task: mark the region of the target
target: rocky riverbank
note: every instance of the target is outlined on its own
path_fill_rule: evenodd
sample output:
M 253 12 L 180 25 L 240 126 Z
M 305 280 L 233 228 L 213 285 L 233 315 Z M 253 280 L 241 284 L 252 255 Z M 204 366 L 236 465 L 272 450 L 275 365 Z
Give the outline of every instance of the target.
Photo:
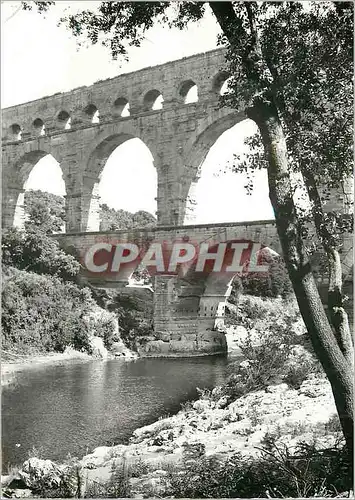
M 330 385 L 325 378 L 313 376 L 309 379 L 304 381 L 299 389 L 293 389 L 284 384 L 269 386 L 264 390 L 252 392 L 228 404 L 227 397 L 218 397 L 218 388 L 208 395 L 202 395 L 199 400 L 187 405 L 177 414 L 136 430 L 131 437 L 129 444 L 110 447 L 99 447 L 76 463 L 76 469 L 79 473 L 81 494 L 90 494 L 95 497 L 100 488 L 105 488 L 110 481 L 112 472 L 125 468 L 131 496 L 135 498 L 144 498 L 148 492 L 153 496 L 170 496 L 169 469 L 183 463 L 187 442 L 190 447 L 194 445 L 202 447 L 206 456 L 217 456 L 225 462 L 237 453 L 245 457 L 257 458 L 266 439 L 273 437 L 277 446 L 287 445 L 291 451 L 299 442 L 316 443 L 319 448 L 328 448 L 342 438 Z M 15 478 L 17 483 L 10 477 L 4 478 L 5 491 L 15 497 L 20 494 L 13 486 L 20 485 L 30 493 L 41 482 L 51 488 L 59 487 L 70 465 L 58 465 L 48 460 L 44 460 L 34 457 L 23 464 L 22 469 Z
M 292 389 L 285 384 L 270 386 L 264 390 L 249 394 L 229 404 L 223 396 L 217 402 L 210 397 L 203 397 L 175 415 L 139 429 L 134 432 L 129 444 L 112 447 L 99 447 L 91 454 L 84 457 L 81 462 L 87 488 L 96 483 L 108 480 L 112 471 L 124 459 L 135 472 L 134 477 L 130 479 L 134 498 L 143 497 L 147 489 L 160 496 L 169 491 L 169 485 L 166 480 L 169 465 L 183 462 L 186 443 L 202 445 L 207 456 L 217 455 L 225 461 L 236 453 L 257 457 L 260 453 L 260 448 L 268 435 L 276 438 L 276 445 L 285 444 L 292 449 L 301 441 L 312 442 L 316 440 L 319 447 L 332 446 L 341 436 L 339 427 L 332 423 L 337 421 L 336 410 L 330 386 L 325 379 L 313 378 L 304 382 L 298 390 Z

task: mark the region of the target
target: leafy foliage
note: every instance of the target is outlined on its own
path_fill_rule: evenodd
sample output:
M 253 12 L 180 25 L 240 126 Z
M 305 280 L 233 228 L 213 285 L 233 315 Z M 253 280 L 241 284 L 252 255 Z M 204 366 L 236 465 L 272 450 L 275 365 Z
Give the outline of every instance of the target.
M 246 327 L 247 336 L 239 343 L 244 359 L 242 363 L 238 362 L 232 363 L 229 367 L 230 376 L 217 397 L 224 395 L 233 400 L 252 391 L 262 389 L 271 384 L 285 382 L 294 387 L 299 387 L 304 380 L 312 373 L 320 373 L 320 367 L 310 347 L 304 338 L 295 334 L 295 325 L 301 318 L 295 301 L 268 299 L 262 299 L 258 297 L 242 296 L 238 303 L 238 311 L 236 315 L 228 319 L 230 323 Z M 297 346 L 301 346 L 301 353 L 297 355 Z
M 65 219 L 65 206 L 63 197 L 38 190 L 31 190 L 26 192 L 24 201 L 26 216 L 25 227 L 24 231 L 14 228 L 4 230 L 2 238 L 2 259 L 4 265 L 35 272 L 39 274 L 49 274 L 71 280 L 78 274 L 80 267 L 79 262 L 72 256 L 60 249 L 58 242 L 49 235 L 62 229 Z
M 32 0 L 32 2 L 23 1 L 21 2 L 23 10 L 32 10 L 34 4 L 34 6 L 36 6 L 39 12 L 46 12 L 51 5 L 54 5 L 55 2 L 51 0 L 47 1 Z
M 283 260 L 280 256 L 269 253 L 263 252 L 263 257 L 260 261 L 260 265 L 268 265 L 268 273 L 246 273 L 236 277 L 233 282 L 231 294 L 228 300 L 233 304 L 237 303 L 240 294 L 265 297 L 276 297 L 280 296 L 284 298 L 293 296 L 293 291 L 292 284 L 289 278 L 288 273 Z
M 276 446 L 273 440 L 268 440 L 260 451 L 260 456 L 256 458 L 249 458 L 236 454 L 226 461 L 218 456 L 206 456 L 202 450 L 191 450 L 191 445 L 187 445 L 181 467 L 169 469 L 170 494 L 176 498 L 278 498 L 334 497 L 341 493 L 351 490 L 352 486 L 351 468 L 345 450 L 340 446 L 330 449 L 318 450 L 314 445 L 300 444 L 295 452 L 291 452 L 287 447 L 281 448 Z
M 153 301 L 140 300 L 136 297 L 130 296 L 125 294 L 121 294 L 117 291 L 113 290 L 92 289 L 93 296 L 99 305 L 109 311 L 114 313 L 117 317 L 120 328 L 120 337 L 129 349 L 137 350 L 137 339 L 141 340 L 145 337 L 153 334 Z
M 39 190 L 30 190 L 25 192 L 24 203 L 24 207 L 26 215 L 25 228 L 28 231 L 38 229 L 47 234 L 50 234 L 61 231 L 65 222 L 65 201 L 63 197 Z
M 88 498 L 127 498 L 131 497 L 131 489 L 129 480 L 131 476 L 130 466 L 127 462 L 125 456 L 120 463 L 113 463 L 112 465 L 110 478 L 105 483 L 91 482 L 86 492 L 85 497 Z
M 88 331 L 92 333 L 96 337 L 102 337 L 105 348 L 109 350 L 112 347 L 113 343 L 117 342 L 121 340 L 117 326 L 116 318 L 114 314 L 104 310 L 100 311 L 100 310 L 93 311 L 88 314 L 85 318 L 86 323 L 88 327 Z
M 285 133 L 290 171 L 303 173 L 304 178 L 293 179 L 294 184 L 303 187 L 309 173 L 314 178 L 319 189 L 327 183 L 329 189 L 321 189 L 320 195 L 324 205 L 332 195 L 331 188 L 339 188 L 352 172 L 353 142 L 353 5 L 348 1 L 346 9 L 340 9 L 331 2 L 312 2 L 307 9 L 300 3 L 281 2 L 276 5 L 265 3 L 254 11 L 262 52 L 269 69 L 269 78 L 259 83 L 257 88 L 250 84 L 250 78 L 242 61 L 244 51 L 243 44 L 248 42 L 240 37 L 229 47 L 228 58 L 231 75 L 228 94 L 221 98 L 222 104 L 233 107 L 250 104 L 258 92 L 266 92 L 264 85 L 276 101 Z M 236 156 L 234 166 L 236 171 L 249 172 L 248 192 L 252 189 L 252 170 L 268 167 L 259 133 L 246 141 L 252 149 L 244 160 Z M 317 207 L 319 217 L 335 238 L 337 233 L 351 230 L 351 220 L 344 220 L 335 214 L 322 214 Z M 311 222 L 312 217 L 307 206 L 307 193 L 303 191 L 303 205 L 298 207 L 298 217 Z
M 130 212 L 122 209 L 118 210 L 109 207 L 104 203 L 101 207 L 100 217 L 101 219 L 100 230 L 109 230 L 107 231 L 115 230 L 137 228 L 152 227 L 156 225 L 156 220 L 154 216 L 148 212 L 144 211 L 139 211 L 133 214 Z
M 15 346 L 19 350 L 26 351 L 29 347 L 34 347 L 41 351 L 56 351 L 63 352 L 66 346 L 71 346 L 78 350 L 84 350 L 90 352 L 89 338 L 89 329 L 84 317 L 94 305 L 89 288 L 79 288 L 73 283 L 64 282 L 58 277 L 39 275 L 33 272 L 22 271 L 12 268 L 6 268 L 4 274 L 2 296 L 2 315 L 3 347 L 10 349 Z
M 26 232 L 13 228 L 4 231 L 2 238 L 2 261 L 4 265 L 11 266 L 40 274 L 48 274 L 66 279 L 73 280 L 78 273 L 80 268 L 80 264 L 73 256 L 69 255 L 60 248 L 58 242 L 41 230 L 31 229 Z
M 87 39 L 93 44 L 100 43 L 109 48 L 113 59 L 120 57 L 127 58 L 127 47 L 132 46 L 139 46 L 144 38 L 145 34 L 156 22 L 173 26 L 183 29 L 187 21 L 197 21 L 202 18 L 205 6 L 192 2 L 181 3 L 172 19 L 170 15 L 173 10 L 170 2 L 150 2 L 146 3 L 124 2 L 101 2 L 97 11 L 85 10 L 75 15 L 69 15 L 61 20 L 79 40 Z

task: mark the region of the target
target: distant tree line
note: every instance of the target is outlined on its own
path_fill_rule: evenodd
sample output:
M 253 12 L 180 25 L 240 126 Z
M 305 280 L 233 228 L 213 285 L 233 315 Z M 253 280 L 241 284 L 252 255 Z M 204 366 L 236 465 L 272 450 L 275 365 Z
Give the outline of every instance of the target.
M 102 204 L 100 212 L 100 230 L 106 230 L 111 231 L 115 230 L 136 228 L 153 227 L 156 225 L 156 218 L 148 212 L 140 210 L 135 213 L 120 209 L 118 210 L 111 208 L 106 204 Z

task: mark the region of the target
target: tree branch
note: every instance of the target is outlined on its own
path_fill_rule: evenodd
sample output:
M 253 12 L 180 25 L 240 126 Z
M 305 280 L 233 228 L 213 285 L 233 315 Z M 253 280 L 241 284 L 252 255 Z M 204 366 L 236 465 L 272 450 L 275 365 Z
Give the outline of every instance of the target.
M 232 44 L 235 37 L 238 31 L 245 35 L 245 31 L 243 27 L 242 21 L 239 16 L 237 16 L 234 10 L 232 2 L 218 1 L 211 1 L 209 5 L 219 24 L 223 32 L 227 38 L 230 44 Z

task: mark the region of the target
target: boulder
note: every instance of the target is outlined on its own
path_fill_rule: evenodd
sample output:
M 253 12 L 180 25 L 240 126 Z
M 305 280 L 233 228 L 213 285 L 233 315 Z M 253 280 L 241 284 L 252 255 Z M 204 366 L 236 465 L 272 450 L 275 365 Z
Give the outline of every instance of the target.
M 216 406 L 216 408 L 223 409 L 227 407 L 229 402 L 229 397 L 227 396 L 223 396 L 217 401 Z
M 81 462 L 83 467 L 90 469 L 96 468 L 102 466 L 110 459 L 113 448 L 105 446 L 101 446 L 96 448 L 93 453 L 87 455 L 83 458 Z
M 265 389 L 266 392 L 275 394 L 276 393 L 283 393 L 287 391 L 288 390 L 288 386 L 286 383 L 282 383 L 280 384 L 267 386 L 266 391 Z
M 193 409 L 201 413 L 202 412 L 215 406 L 215 403 L 209 400 L 205 399 L 199 399 L 193 403 Z
M 18 474 L 28 488 L 35 490 L 44 486 L 49 489 L 59 487 L 61 481 L 62 471 L 63 469 L 50 460 L 45 460 L 33 457 L 24 462 L 22 469 Z
M 107 349 L 105 348 L 103 340 L 101 337 L 92 336 L 89 340 L 92 351 L 93 356 L 94 356 L 101 359 L 107 359 L 108 355 Z

